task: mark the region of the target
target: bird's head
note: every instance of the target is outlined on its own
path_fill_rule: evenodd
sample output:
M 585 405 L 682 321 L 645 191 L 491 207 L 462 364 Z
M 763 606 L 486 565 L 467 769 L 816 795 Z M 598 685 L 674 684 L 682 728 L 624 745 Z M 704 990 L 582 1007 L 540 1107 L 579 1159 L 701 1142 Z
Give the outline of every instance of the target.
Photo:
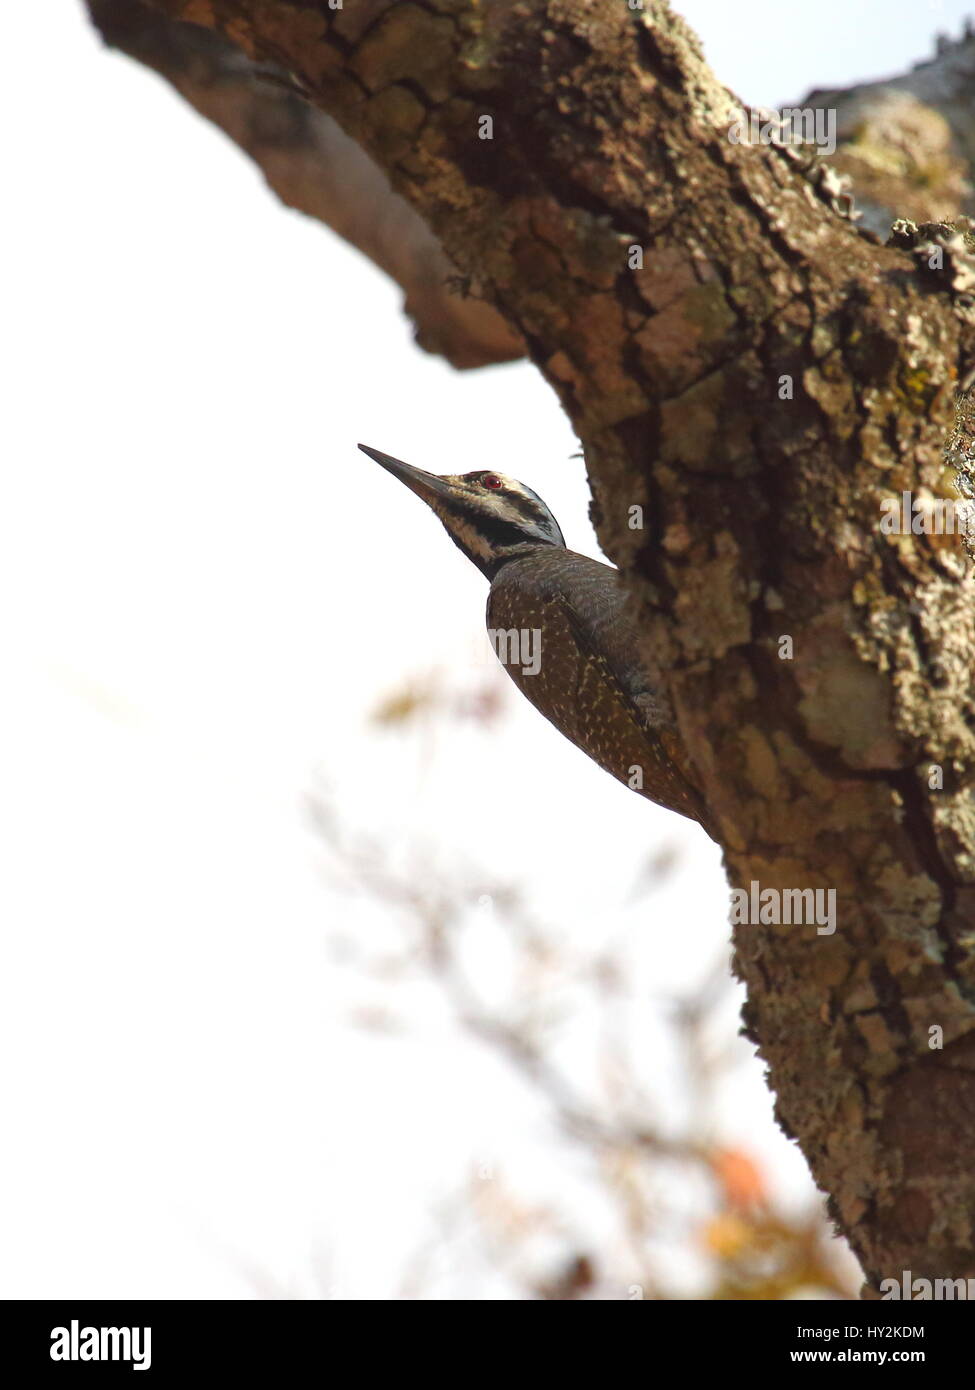
M 533 546 L 548 545 L 565 548 L 565 542 L 559 527 L 545 503 L 529 487 L 499 473 L 483 470 L 460 475 L 436 475 L 422 471 L 361 443 L 359 448 L 424 500 L 439 517 L 454 542 L 490 580 L 505 561 Z

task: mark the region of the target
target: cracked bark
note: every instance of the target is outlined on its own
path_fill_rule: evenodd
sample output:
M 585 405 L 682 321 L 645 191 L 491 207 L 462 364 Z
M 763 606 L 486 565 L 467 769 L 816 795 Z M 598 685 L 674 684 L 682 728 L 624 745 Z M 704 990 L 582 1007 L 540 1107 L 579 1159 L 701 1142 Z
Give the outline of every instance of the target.
M 885 247 L 842 217 L 831 181 L 780 149 L 732 144 L 726 132 L 740 108 L 709 72 L 687 27 L 657 0 L 636 11 L 606 0 L 350 0 L 334 11 L 326 0 L 155 0 L 158 13 L 211 30 L 253 62 L 285 72 L 370 156 L 453 263 L 474 280 L 557 392 L 584 444 L 600 541 L 642 600 L 645 662 L 669 688 L 686 748 L 720 834 L 733 884 L 836 890 L 837 930 L 755 924 L 736 928 L 736 964 L 749 989 L 745 1024 L 767 1063 L 782 1127 L 797 1139 L 874 1288 L 885 1277 L 975 1277 L 975 963 L 975 718 L 971 690 L 975 621 L 970 564 L 958 535 L 885 535 L 878 524 L 885 498 L 956 496 L 944 440 L 968 438 L 954 417 L 957 380 L 972 364 L 975 324 L 966 253 L 942 236 L 943 269 L 930 266 L 936 229 Z M 928 186 L 956 212 L 971 205 L 972 114 L 945 63 L 907 93 L 897 129 L 923 105 L 947 155 Z M 885 137 L 879 114 L 867 130 L 857 111 L 894 112 L 893 97 L 858 95 L 837 159 L 862 175 Z M 869 187 L 871 209 L 940 216 L 918 194 L 917 163 L 905 158 Z M 971 38 L 948 56 L 958 72 L 971 62 Z M 629 530 L 629 507 L 644 504 L 647 530 Z M 489 115 L 493 139 L 478 138 Z

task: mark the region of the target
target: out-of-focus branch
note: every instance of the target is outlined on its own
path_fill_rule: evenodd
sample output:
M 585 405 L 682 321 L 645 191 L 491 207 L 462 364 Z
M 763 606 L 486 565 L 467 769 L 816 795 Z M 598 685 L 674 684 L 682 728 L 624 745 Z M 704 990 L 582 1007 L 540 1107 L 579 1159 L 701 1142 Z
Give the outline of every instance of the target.
M 327 224 L 386 271 L 406 292 L 405 309 L 415 323 L 418 344 L 462 368 L 509 360 L 525 352 L 522 340 L 489 303 L 464 292 L 464 282 L 424 221 L 391 187 L 387 176 L 330 116 L 305 101 L 281 68 L 277 83 L 221 34 L 164 16 L 139 0 L 87 0 L 92 18 L 107 43 L 159 72 L 205 117 L 221 127 L 258 165 L 281 201 Z M 802 105 L 836 109 L 838 146 L 830 162 L 850 178 L 864 224 L 884 239 L 898 216 L 925 223 L 975 213 L 975 31 L 969 24 L 957 42 L 940 35 L 935 56 L 894 77 L 841 89 L 815 89 Z
M 465 283 L 419 214 L 391 188 L 388 177 L 331 117 L 290 89 L 286 72 L 256 65 L 222 35 L 193 24 L 172 20 L 135 0 L 88 0 L 92 18 L 107 43 L 161 73 L 199 113 L 217 125 L 255 161 L 276 194 L 287 205 L 320 220 L 370 258 L 405 290 L 405 310 L 414 323 L 417 343 L 427 351 L 444 356 L 456 368 L 471 368 L 521 357 L 525 348 L 520 338 L 493 307 L 476 296 L 476 288 Z
M 851 179 L 864 224 L 886 240 L 892 221 L 903 216 L 920 223 L 955 219 L 975 211 L 975 28 L 970 22 L 957 42 L 940 35 L 934 57 L 914 65 L 907 73 L 845 89 L 816 89 L 804 99 L 803 106 L 836 109 L 838 146 L 830 162 Z
M 851 1281 L 816 1209 L 792 1221 L 776 1212 L 760 1168 L 748 1154 L 721 1146 L 714 1135 L 714 1099 L 744 1057 L 740 1039 L 715 1027 L 715 1014 L 727 1002 L 730 983 L 723 958 L 685 998 L 659 1001 L 677 1037 L 674 1050 L 687 1074 L 690 1097 L 686 1121 L 668 1130 L 645 1119 L 655 1112 L 653 1065 L 625 1035 L 627 962 L 609 942 L 613 905 L 608 902 L 596 951 L 574 954 L 526 910 L 518 890 L 460 866 L 449 876 L 418 863 L 392 865 L 387 845 L 375 836 L 350 829 L 331 800 L 318 795 L 309 802 L 309 815 L 326 849 L 331 885 L 377 906 L 402 925 L 404 970 L 394 969 L 385 949 L 376 978 L 393 979 L 402 998 L 406 975 L 434 983 L 460 1029 L 491 1052 L 533 1092 L 553 1121 L 552 1145 L 585 1156 L 592 1201 L 613 1214 L 596 1242 L 556 1199 L 528 1202 L 518 1194 L 499 1140 L 497 1170 L 474 1173 L 458 1195 L 437 1204 L 435 1233 L 411 1261 L 401 1296 L 422 1297 L 432 1284 L 434 1257 L 460 1242 L 482 1246 L 488 1264 L 531 1297 L 549 1300 L 681 1296 L 654 1252 L 671 1241 L 707 1256 L 714 1298 L 785 1298 L 800 1290 L 850 1297 Z M 491 928 L 513 959 L 515 987 L 502 998 L 485 1000 L 465 959 L 464 932 L 476 903 L 491 902 Z M 570 978 L 578 1001 L 600 1019 L 592 1034 L 596 1060 L 582 1067 L 586 1080 L 555 1060 L 560 1029 L 552 1026 L 549 999 L 563 994 Z M 389 1025 L 374 1009 L 358 1017 L 364 1026 Z M 561 1252 L 556 1263 L 537 1257 L 538 1244 Z M 703 1213 L 690 1198 L 691 1192 L 709 1193 Z

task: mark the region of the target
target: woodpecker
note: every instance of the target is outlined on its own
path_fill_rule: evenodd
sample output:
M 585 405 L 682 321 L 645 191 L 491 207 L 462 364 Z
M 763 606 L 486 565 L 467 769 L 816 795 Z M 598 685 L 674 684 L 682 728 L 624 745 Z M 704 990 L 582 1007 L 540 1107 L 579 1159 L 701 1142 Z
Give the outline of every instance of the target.
M 444 476 L 428 473 L 361 443 L 358 447 L 430 506 L 458 547 L 490 581 L 486 618 L 489 635 L 505 670 L 525 697 L 567 738 L 613 776 L 652 801 L 699 822 L 711 834 L 705 802 L 690 777 L 667 696 L 650 682 L 638 663 L 639 639 L 619 570 L 567 549 L 559 524 L 541 498 L 527 485 L 491 470 Z

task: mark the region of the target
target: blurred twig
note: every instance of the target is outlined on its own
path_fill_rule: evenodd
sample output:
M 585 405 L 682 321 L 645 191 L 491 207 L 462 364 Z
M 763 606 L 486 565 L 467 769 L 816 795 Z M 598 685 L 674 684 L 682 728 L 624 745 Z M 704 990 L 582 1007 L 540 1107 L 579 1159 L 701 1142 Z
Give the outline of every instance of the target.
M 572 1212 L 560 1210 L 557 1202 L 525 1204 L 499 1175 L 467 1185 L 439 1210 L 436 1233 L 410 1264 L 401 1296 L 418 1297 L 430 1286 L 433 1255 L 454 1240 L 467 1217 L 475 1217 L 488 1261 L 532 1298 L 674 1297 L 664 1272 L 655 1268 L 651 1248 L 674 1229 L 675 1212 L 661 1196 L 678 1182 L 710 1195 L 707 1210 L 677 1215 L 684 1242 L 707 1260 L 712 1268 L 712 1298 L 786 1298 L 811 1291 L 823 1297 L 853 1293 L 837 1271 L 819 1211 L 791 1223 L 774 1212 L 760 1166 L 749 1155 L 722 1147 L 712 1135 L 715 1096 L 725 1074 L 744 1057 L 742 1042 L 714 1021 L 729 1000 L 730 978 L 724 959 L 707 971 L 696 990 L 670 1002 L 668 1009 L 690 1104 L 681 1132 L 648 1121 L 658 1106 L 625 1033 L 627 968 L 622 942 L 603 932 L 598 949 L 587 955 L 573 952 L 527 910 L 519 890 L 468 865 L 437 872 L 415 859 L 405 867 L 393 867 L 388 849 L 377 836 L 349 831 L 326 796 L 318 796 L 309 805 L 310 817 L 327 849 L 332 880 L 392 913 L 403 925 L 406 969 L 434 983 L 463 1032 L 493 1052 L 539 1096 L 560 1135 L 587 1156 L 594 1190 L 615 1217 L 616 1237 L 598 1248 L 576 1230 Z M 590 1088 L 553 1057 L 551 1001 L 570 980 L 598 1012 L 598 1062 Z M 511 989 L 503 1002 L 485 1000 L 464 961 L 464 927 L 484 902 L 492 904 L 493 923 L 518 962 Z M 661 860 L 644 879 L 651 889 L 665 879 L 673 864 Z M 536 1251 L 543 1246 L 550 1254 L 539 1263 Z

